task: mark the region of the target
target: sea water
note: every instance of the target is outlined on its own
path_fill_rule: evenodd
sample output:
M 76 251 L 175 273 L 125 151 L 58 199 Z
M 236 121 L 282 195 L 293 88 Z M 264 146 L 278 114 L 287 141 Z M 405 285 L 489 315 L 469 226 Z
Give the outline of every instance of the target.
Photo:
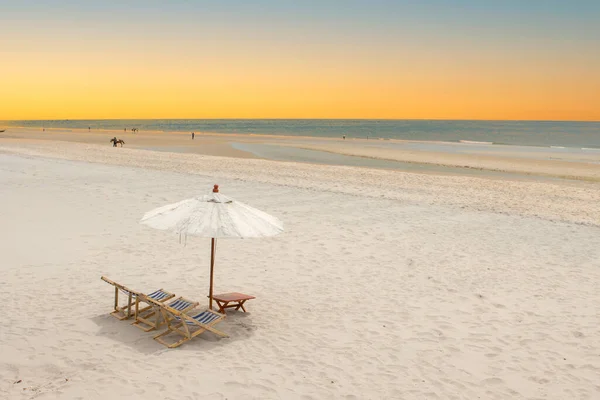
M 232 119 L 155 119 L 151 120 L 62 120 L 6 121 L 1 125 L 29 127 L 73 129 L 101 129 L 120 130 L 136 128 L 141 132 L 145 131 L 184 132 L 202 132 L 248 134 L 323 137 L 385 139 L 394 139 L 455 142 L 464 141 L 511 145 L 600 149 L 600 122 L 516 121 L 435 120 L 357 120 L 263 119 L 256 120 Z

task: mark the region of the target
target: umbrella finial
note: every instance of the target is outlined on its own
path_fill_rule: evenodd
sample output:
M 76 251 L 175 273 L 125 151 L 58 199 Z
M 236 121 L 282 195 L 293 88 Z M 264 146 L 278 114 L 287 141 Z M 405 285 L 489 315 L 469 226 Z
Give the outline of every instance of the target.
M 219 191 L 219 185 L 217 184 L 215 184 L 213 188 L 213 193 L 218 193 Z

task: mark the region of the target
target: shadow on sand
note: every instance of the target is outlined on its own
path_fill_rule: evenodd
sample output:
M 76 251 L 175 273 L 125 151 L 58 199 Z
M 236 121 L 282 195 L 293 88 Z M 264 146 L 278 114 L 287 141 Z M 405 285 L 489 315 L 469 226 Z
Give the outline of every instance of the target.
M 199 351 L 197 350 L 209 351 L 216 347 L 226 345 L 228 342 L 248 339 L 254 334 L 255 328 L 252 323 L 251 318 L 251 314 L 233 311 L 228 313 L 226 319 L 214 327 L 228 334 L 230 338 L 221 338 L 210 332 L 205 332 L 177 348 L 178 349 L 169 349 L 152 339 L 157 333 L 165 331 L 163 327 L 155 331 L 145 332 L 138 328 L 132 325 L 132 319 L 122 321 L 115 318 L 108 314 L 99 315 L 90 319 L 100 328 L 96 333 L 97 336 L 102 336 L 123 344 L 143 354 L 155 354 L 163 351 L 176 350 L 180 351 L 190 350 Z M 174 334 L 166 336 L 168 340 L 178 341 L 181 337 Z

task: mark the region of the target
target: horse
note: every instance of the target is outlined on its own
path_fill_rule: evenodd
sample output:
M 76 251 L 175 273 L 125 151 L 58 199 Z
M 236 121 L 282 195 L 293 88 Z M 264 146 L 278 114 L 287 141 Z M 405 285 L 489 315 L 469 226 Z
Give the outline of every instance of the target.
M 112 143 L 113 143 L 113 147 L 117 147 L 117 144 L 120 144 L 122 148 L 124 143 L 125 145 L 125 143 L 122 139 L 118 139 L 115 137 L 108 141 Z

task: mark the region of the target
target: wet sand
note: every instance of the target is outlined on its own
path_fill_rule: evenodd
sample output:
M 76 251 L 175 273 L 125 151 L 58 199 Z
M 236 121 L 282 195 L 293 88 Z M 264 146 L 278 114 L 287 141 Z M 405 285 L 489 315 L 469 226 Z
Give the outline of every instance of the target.
M 0 135 L 1 140 L 54 140 L 111 146 L 109 141 L 113 136 L 125 140 L 127 148 L 241 158 L 262 158 L 271 160 L 390 169 L 420 173 L 477 176 L 493 178 L 534 179 L 538 178 L 600 181 L 600 152 L 592 149 L 574 149 L 456 143 L 389 140 L 343 139 L 236 134 L 222 134 L 197 132 L 193 141 L 190 133 L 172 132 L 141 132 L 69 130 L 51 129 L 11 128 Z

